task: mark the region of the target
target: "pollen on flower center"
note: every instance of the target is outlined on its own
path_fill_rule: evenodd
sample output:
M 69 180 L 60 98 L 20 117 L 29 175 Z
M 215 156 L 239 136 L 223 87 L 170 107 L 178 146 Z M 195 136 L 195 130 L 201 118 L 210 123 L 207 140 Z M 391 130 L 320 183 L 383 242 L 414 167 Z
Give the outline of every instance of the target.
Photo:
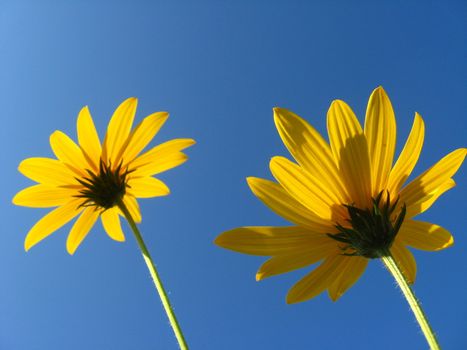
M 111 164 L 107 165 L 104 161 L 101 160 L 98 173 L 96 174 L 90 170 L 86 170 L 90 177 L 78 178 L 76 179 L 84 187 L 77 196 L 86 199 L 82 205 L 83 206 L 94 206 L 107 209 L 114 207 L 125 194 L 127 185 L 127 176 L 129 172 L 126 170 L 122 170 L 122 163 L 112 171 Z
M 402 207 L 398 215 L 394 218 L 392 214 L 397 207 L 398 199 L 391 205 L 389 194 L 388 192 L 386 200 L 380 207 L 380 205 L 383 192 L 380 192 L 378 196 L 372 199 L 373 205 L 372 209 L 361 209 L 351 205 L 345 205 L 349 215 L 350 228 L 337 224 L 335 226 L 339 232 L 334 234 L 328 234 L 328 236 L 336 240 L 345 244 L 342 248 L 344 255 L 354 255 L 363 256 L 367 258 L 379 258 L 387 255 L 392 244 L 401 226 L 405 216 L 406 210 L 405 203 Z

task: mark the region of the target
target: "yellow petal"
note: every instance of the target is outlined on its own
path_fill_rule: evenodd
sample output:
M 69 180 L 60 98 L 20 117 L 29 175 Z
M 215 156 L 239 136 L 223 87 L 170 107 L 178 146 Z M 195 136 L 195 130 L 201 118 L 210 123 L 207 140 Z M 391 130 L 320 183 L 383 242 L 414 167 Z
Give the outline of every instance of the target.
M 130 163 L 149 143 L 154 137 L 160 129 L 167 119 L 169 115 L 167 112 L 158 112 L 153 114 L 152 114 L 142 120 L 130 135 L 128 145 L 122 150 L 124 150 L 122 158 L 123 160 L 123 165 Z
M 152 176 L 160 173 L 182 164 L 189 158 L 180 151 L 196 143 L 191 139 L 174 139 L 161 144 L 144 153 L 129 164 L 129 170 L 134 172 L 131 174 L 137 177 Z
M 75 179 L 75 176 L 61 161 L 48 158 L 29 158 L 22 161 L 17 169 L 25 176 L 36 182 L 46 184 L 51 186 L 56 185 L 79 184 Z
M 290 111 L 280 108 L 274 108 L 274 118 L 277 129 L 285 145 L 296 161 L 307 171 L 317 177 L 339 202 L 347 204 L 351 202 L 339 173 L 339 171 L 335 162 L 329 145 L 315 129 L 304 120 Z
M 336 244 L 333 242 L 329 242 L 329 244 L 324 246 L 316 245 L 316 248 L 309 251 L 299 252 L 283 255 L 278 255 L 271 258 L 261 265 L 256 275 L 256 280 L 258 281 L 268 277 L 289 272 L 301 268 L 308 266 L 315 263 L 336 252 L 337 248 Z
M 101 214 L 101 218 L 102 224 L 105 230 L 109 237 L 117 241 L 121 242 L 125 241 L 125 237 L 122 230 L 117 208 L 111 208 L 106 210 Z
M 427 196 L 433 193 L 441 186 L 445 183 L 454 175 L 461 165 L 467 153 L 467 149 L 461 148 L 452 152 L 443 158 L 429 169 L 420 175 L 401 190 L 400 194 L 401 202 L 406 204 L 407 208 L 418 202 Z
M 395 241 L 390 249 L 392 255 L 398 266 L 402 271 L 402 272 L 410 284 L 414 283 L 416 276 L 417 267 L 416 266 L 416 262 L 411 252 L 404 246 L 402 242 L 401 243 L 397 237 Z
M 137 98 L 129 98 L 121 103 L 115 111 L 108 125 L 107 132 L 105 137 L 102 156 L 104 160 L 111 163 L 116 167 L 119 163 L 118 155 L 122 147 L 127 141 L 128 136 L 129 136 L 135 115 L 137 106 Z
M 305 228 L 296 226 L 282 227 L 273 227 L 265 226 L 263 227 L 243 227 L 224 232 L 215 239 L 215 243 L 224 248 L 247 254 L 269 256 L 283 254 L 289 254 L 294 252 L 313 251 L 330 246 L 336 246 L 328 236 L 311 232 Z
M 327 233 L 332 231 L 334 229 L 334 225 L 330 222 L 322 219 L 298 202 L 285 191 L 280 184 L 264 179 L 252 177 L 248 177 L 247 180 L 249 186 L 253 193 L 267 206 L 278 215 L 291 222 L 300 226 L 304 226 L 309 228 L 315 232 Z
M 328 288 L 328 293 L 330 297 L 333 301 L 337 301 L 350 287 L 352 287 L 361 276 L 365 270 L 368 263 L 368 259 L 362 257 L 356 256 L 345 257 L 347 262 L 340 275 Z
M 71 220 L 83 210 L 83 208 L 78 206 L 81 204 L 82 200 L 74 199 L 66 204 L 51 211 L 36 223 L 27 234 L 24 245 L 26 251 L 57 230 Z
M 63 205 L 70 201 L 77 192 L 76 190 L 48 185 L 40 184 L 34 186 L 28 187 L 17 193 L 13 199 L 13 204 L 29 207 L 43 208 L 59 206 Z
M 366 138 L 358 121 L 355 115 L 349 106 L 343 101 L 337 100 L 332 103 L 328 112 L 327 125 L 331 147 L 335 159 L 341 172 L 342 177 L 354 205 L 361 208 L 365 208 L 371 206 L 371 192 L 372 186 L 368 147 Z
M 366 113 L 365 124 L 365 128 L 364 132 L 367 139 L 372 175 L 372 196 L 375 197 L 386 188 L 388 177 L 391 170 L 394 155 L 396 140 L 396 122 L 393 109 L 390 101 L 386 93 L 382 87 L 379 87 L 374 90 L 369 99 Z
M 92 168 L 96 171 L 99 169 L 99 164 L 101 156 L 101 145 L 98 134 L 95 127 L 92 117 L 87 106 L 85 106 L 80 112 L 78 116 L 77 123 L 77 130 L 78 140 L 81 148 L 86 159 Z
M 406 220 L 401 227 L 397 237 L 403 244 L 408 245 L 420 250 L 435 251 L 444 249 L 453 245 L 454 240 L 451 234 L 446 230 L 440 226 L 431 223 L 412 220 Z
M 315 269 L 294 285 L 288 292 L 286 300 L 288 304 L 293 303 L 302 302 L 312 298 L 318 295 L 329 287 L 329 286 L 340 273 L 345 266 L 346 260 L 343 255 L 334 255 L 327 258 Z
M 73 226 L 68 236 L 66 244 L 67 250 L 69 254 L 73 255 L 78 247 L 87 235 L 92 227 L 99 216 L 99 212 L 93 207 L 89 207 L 84 209 L 81 215 L 76 221 Z
M 135 197 L 129 194 L 127 194 L 123 197 L 123 201 L 133 219 L 136 223 L 140 223 L 142 219 L 142 218 L 139 206 L 137 201 Z
M 297 165 L 283 157 L 272 157 L 270 164 L 270 168 L 272 173 L 276 179 L 286 191 L 304 206 L 323 219 L 335 222 L 339 219 L 334 212 L 344 215 L 344 207 L 330 196 L 328 189 L 316 178 L 304 171 Z
M 70 168 L 77 176 L 86 175 L 85 171 L 89 166 L 81 150 L 74 141 L 61 131 L 55 131 L 50 137 L 50 144 L 53 151 L 57 158 Z
M 422 213 L 430 208 L 439 197 L 446 192 L 451 189 L 456 185 L 454 180 L 449 179 L 439 187 L 433 192 L 423 197 L 417 202 L 412 204 L 408 207 L 406 213 L 406 219 L 411 218 L 417 215 Z
M 400 189 L 411 173 L 417 162 L 423 146 L 425 129 L 424 122 L 420 115 L 416 113 L 411 131 L 404 147 L 390 174 L 388 181 L 388 188 L 391 198 L 397 198 Z
M 140 178 L 133 178 L 129 179 L 128 184 L 129 187 L 128 192 L 132 195 L 137 198 L 147 198 L 159 196 L 164 196 L 169 195 L 170 191 L 166 184 L 160 180 L 152 177 L 144 177 Z

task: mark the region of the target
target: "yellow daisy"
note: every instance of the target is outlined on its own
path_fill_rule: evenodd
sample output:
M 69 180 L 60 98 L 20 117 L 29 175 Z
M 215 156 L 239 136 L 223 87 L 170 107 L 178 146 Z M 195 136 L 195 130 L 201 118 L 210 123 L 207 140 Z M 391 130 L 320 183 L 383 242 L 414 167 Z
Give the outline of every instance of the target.
M 118 208 L 121 201 L 127 209 L 136 223 L 142 221 L 137 199 L 168 195 L 170 191 L 166 184 L 153 176 L 184 163 L 188 157 L 180 151 L 196 143 L 191 139 L 176 139 L 165 142 L 142 153 L 147 146 L 168 118 L 168 112 L 157 112 L 146 117 L 131 131 L 137 107 L 137 98 L 128 98 L 116 109 L 108 125 L 107 132 L 102 146 L 97 133 L 89 110 L 86 106 L 80 111 L 77 121 L 77 130 L 78 144 L 61 131 L 56 131 L 50 135 L 50 145 L 57 159 L 47 158 L 28 158 L 21 162 L 18 169 L 25 176 L 38 183 L 19 192 L 13 199 L 14 204 L 23 206 L 45 208 L 57 206 L 34 225 L 26 236 L 25 243 L 26 251 L 77 216 L 79 216 L 71 228 L 66 244 L 67 250 L 70 254 L 74 253 L 99 217 L 107 234 L 116 241 L 124 241 L 125 237 L 122 230 L 119 216 L 125 214 Z
M 274 120 L 280 136 L 296 163 L 279 156 L 273 157 L 269 167 L 277 182 L 250 176 L 247 180 L 253 193 L 268 207 L 294 225 L 285 227 L 244 227 L 224 232 L 214 242 L 222 247 L 247 254 L 271 256 L 259 269 L 256 276 L 257 280 L 305 267 L 320 262 L 319 266 L 294 285 L 287 294 L 287 303 L 295 303 L 310 299 L 327 290 L 331 299 L 335 301 L 359 279 L 366 267 L 369 259 L 392 256 L 410 284 L 416 277 L 416 264 L 413 256 L 406 246 L 431 251 L 447 248 L 453 244 L 453 238 L 449 232 L 436 224 L 415 220 L 415 216 L 425 211 L 445 192 L 456 185 L 452 178 L 464 160 L 467 150 L 463 148 L 453 151 L 408 184 L 403 186 L 419 158 L 424 138 L 424 121 L 416 112 L 412 129 L 399 158 L 393 164 L 396 141 L 396 122 L 391 102 L 381 86 L 370 95 L 363 129 L 352 110 L 345 102 L 338 100 L 332 102 L 327 115 L 328 142 L 307 122 L 292 112 L 282 108 L 274 108 Z

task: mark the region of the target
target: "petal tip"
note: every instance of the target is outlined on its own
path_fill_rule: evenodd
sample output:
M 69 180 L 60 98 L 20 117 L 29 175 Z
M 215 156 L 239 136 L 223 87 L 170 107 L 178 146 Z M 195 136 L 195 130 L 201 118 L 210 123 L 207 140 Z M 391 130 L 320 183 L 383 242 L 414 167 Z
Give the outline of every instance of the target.
M 124 102 L 131 103 L 137 103 L 138 99 L 135 97 L 131 97 L 127 98 Z
M 443 247 L 443 249 L 446 248 L 448 248 L 454 245 L 454 237 L 451 235 L 448 241 Z
M 374 92 L 377 92 L 381 94 L 385 94 L 385 91 L 382 85 L 379 85 L 379 86 L 375 88 Z
M 189 144 L 187 147 L 189 147 L 195 145 L 197 143 L 196 140 L 189 138 L 191 139 L 187 139 Z
M 291 294 L 290 291 L 289 292 L 286 297 L 286 304 L 291 305 L 289 304 L 294 304 L 299 302 L 301 301 L 297 299 L 296 296 Z
M 79 245 L 76 245 L 72 243 L 69 239 L 70 236 L 69 235 L 66 244 L 66 249 L 69 255 L 74 255 Z
M 18 199 L 17 201 L 18 194 L 16 194 L 12 199 L 12 204 L 17 205 L 21 205 L 19 204 L 18 203 Z
M 251 186 L 253 185 L 251 184 L 254 184 L 256 178 L 257 177 L 249 176 L 245 178 L 248 185 Z
M 287 111 L 287 109 L 279 107 L 274 107 L 273 109 L 274 117 L 282 117 L 285 111 L 286 113 Z
M 222 233 L 213 240 L 213 243 L 218 246 L 223 247 L 224 247 L 223 244 L 223 238 L 222 240 L 223 233 Z
M 222 248 L 232 250 L 232 237 L 231 232 L 235 230 L 236 229 L 232 230 L 229 230 L 222 233 L 214 239 L 213 243 L 218 246 Z
M 24 242 L 24 248 L 25 252 L 27 252 L 36 244 L 32 242 L 31 241 L 28 237 L 29 236 L 27 236 Z
M 255 278 L 256 281 L 258 282 L 263 280 L 272 276 L 273 275 L 269 272 L 263 270 L 264 266 L 264 263 L 258 270 L 256 273 Z
M 332 302 L 337 302 L 343 294 L 342 292 L 331 293 L 328 289 L 328 294 L 330 299 L 331 299 Z

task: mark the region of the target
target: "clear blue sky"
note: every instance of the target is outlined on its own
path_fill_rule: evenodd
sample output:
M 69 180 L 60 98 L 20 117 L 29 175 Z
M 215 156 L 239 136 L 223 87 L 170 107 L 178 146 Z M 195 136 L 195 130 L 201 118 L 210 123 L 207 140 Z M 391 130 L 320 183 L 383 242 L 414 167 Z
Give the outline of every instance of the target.
M 467 113 L 467 3 L 463 1 L 260 1 L 183 1 L 4 1 L 0 4 L 1 183 L 0 288 L 0 349 L 28 350 L 45 349 L 176 349 L 176 343 L 135 242 L 127 228 L 127 243 L 113 242 L 97 224 L 73 257 L 66 254 L 65 243 L 69 225 L 26 253 L 23 249 L 24 236 L 46 210 L 13 207 L 10 200 L 17 191 L 32 184 L 15 170 L 22 159 L 32 156 L 52 156 L 47 137 L 57 128 L 75 137 L 77 112 L 88 104 L 102 135 L 113 109 L 124 99 L 133 95 L 140 99 L 137 120 L 157 110 L 170 110 L 171 116 L 154 143 L 177 137 L 194 137 L 199 143 L 189 151 L 190 161 L 160 177 L 173 189 L 170 197 L 142 200 L 142 231 L 153 254 L 192 349 L 425 349 L 425 341 L 391 276 L 374 260 L 360 281 L 335 304 L 324 294 L 306 303 L 285 305 L 285 295 L 290 286 L 307 272 L 303 270 L 255 283 L 255 271 L 264 259 L 230 252 L 214 246 L 212 240 L 222 231 L 244 225 L 287 225 L 252 196 L 245 182 L 246 175 L 271 178 L 267 166 L 272 155 L 288 155 L 273 125 L 272 106 L 287 107 L 310 121 L 320 131 L 325 133 L 325 115 L 330 102 L 337 97 L 348 102 L 362 119 L 370 92 L 382 84 L 393 102 L 398 123 L 398 151 L 406 137 L 416 110 L 424 117 L 427 128 L 425 146 L 415 173 L 419 173 L 450 151 L 466 145 Z M 439 253 L 414 252 L 419 268 L 415 289 L 445 349 L 467 349 L 467 276 L 466 165 L 456 174 L 457 187 L 442 197 L 422 218 L 448 228 L 455 236 L 455 247 Z

